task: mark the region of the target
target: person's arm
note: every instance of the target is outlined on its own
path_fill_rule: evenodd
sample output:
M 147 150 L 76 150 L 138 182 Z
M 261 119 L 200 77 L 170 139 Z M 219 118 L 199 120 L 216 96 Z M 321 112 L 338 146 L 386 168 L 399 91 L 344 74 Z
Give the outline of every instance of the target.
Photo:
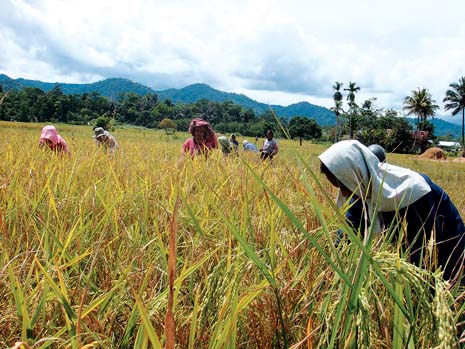
M 192 159 L 195 155 L 195 148 L 194 143 L 195 145 L 193 138 L 189 138 L 184 142 L 182 150 L 182 155 L 185 157 L 190 156 Z
M 346 213 L 346 219 L 349 224 L 356 230 L 358 230 L 361 228 L 363 220 L 363 203 L 361 199 L 357 199 L 351 198 L 350 201 L 350 207 Z
M 354 230 L 360 230 L 363 234 L 362 223 L 364 221 L 363 212 L 363 204 L 362 200 L 358 199 L 350 198 L 350 206 L 345 215 L 346 221 Z M 343 229 L 338 229 L 335 244 L 337 248 L 341 242 L 345 239 L 345 235 Z
M 115 138 L 113 137 L 114 136 L 110 137 L 110 147 L 111 149 L 115 149 L 118 148 L 118 145 Z
M 271 154 L 272 156 L 276 155 L 279 151 L 279 147 L 277 142 L 275 142 L 275 146 L 273 152 Z
M 217 138 L 215 134 L 214 133 L 209 143 L 208 148 L 211 149 L 218 149 L 219 145 L 218 147 L 218 142 Z
M 71 155 L 71 153 L 68 146 L 66 142 L 63 138 L 60 138 L 58 144 L 58 145 L 61 149 L 62 152 L 68 155 Z
M 189 151 L 189 149 L 188 140 L 186 140 L 183 145 L 182 148 L 182 154 L 185 155 L 187 151 L 188 153 Z

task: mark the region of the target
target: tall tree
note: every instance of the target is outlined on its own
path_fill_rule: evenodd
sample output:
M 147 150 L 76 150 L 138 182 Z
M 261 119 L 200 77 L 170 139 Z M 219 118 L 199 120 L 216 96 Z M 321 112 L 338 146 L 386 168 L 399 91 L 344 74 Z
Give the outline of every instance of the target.
M 433 118 L 439 108 L 435 100 L 433 100 L 431 95 L 427 89 L 423 88 L 422 89 L 418 88 L 418 90 L 413 90 L 411 96 L 405 97 L 403 104 L 404 104 L 403 108 L 407 113 L 407 115 L 412 115 L 412 114 L 417 116 L 417 131 L 425 130 L 428 126 L 428 118 Z M 418 137 L 418 131 L 415 134 L 414 148 Z
M 341 90 L 343 83 L 336 81 L 334 85 L 332 86 L 335 91 L 333 95 L 333 99 L 335 103 L 335 106 L 330 109 L 335 113 L 336 117 L 335 141 L 338 142 L 339 140 L 339 117 L 343 111 L 343 100 L 342 102 L 343 96 Z
M 357 86 L 355 82 L 349 82 L 348 88 L 343 89 L 348 92 L 346 99 L 347 99 L 349 107 L 348 123 L 350 138 L 353 138 L 353 132 L 355 128 L 354 118 L 355 118 L 357 111 L 358 107 L 356 103 L 355 102 L 355 94 L 360 91 L 360 87 Z
M 255 117 L 255 114 L 251 108 L 246 108 L 248 109 L 242 109 L 240 118 L 241 122 L 246 123 L 253 121 Z
M 217 115 L 215 115 L 215 102 L 211 101 L 207 99 L 201 99 L 194 103 L 194 111 L 198 116 L 211 123 L 215 123 Z
M 166 134 L 173 133 L 175 133 L 176 129 L 176 124 L 173 120 L 166 118 L 162 120 L 159 125 L 161 129 L 162 128 L 165 129 Z
M 417 128 L 424 122 L 428 121 L 428 118 L 433 118 L 439 108 L 435 100 L 433 100 L 431 95 L 426 88 L 420 89 L 419 87 L 417 91 L 413 90 L 411 96 L 405 97 L 403 109 L 407 112 L 407 115 L 411 115 L 413 114 L 417 116 Z
M 448 86 L 452 89 L 446 90 L 446 97 L 442 100 L 445 104 L 445 110 L 452 110 L 452 114 L 453 116 L 457 114 L 461 111 L 462 113 L 462 156 L 465 156 L 464 124 L 465 118 L 464 112 L 465 110 L 465 77 L 461 77 L 458 83 L 452 83 Z
M 355 109 L 357 105 L 356 106 L 355 99 L 355 94 L 360 91 L 360 87 L 356 86 L 356 83 L 354 82 L 349 82 L 348 88 L 343 89 L 348 92 L 346 99 L 347 99 L 350 109 Z
M 300 145 L 302 145 L 302 139 L 320 138 L 322 134 L 321 128 L 314 119 L 304 117 L 296 116 L 291 119 L 289 123 L 289 133 L 292 138 L 298 137 L 300 141 Z

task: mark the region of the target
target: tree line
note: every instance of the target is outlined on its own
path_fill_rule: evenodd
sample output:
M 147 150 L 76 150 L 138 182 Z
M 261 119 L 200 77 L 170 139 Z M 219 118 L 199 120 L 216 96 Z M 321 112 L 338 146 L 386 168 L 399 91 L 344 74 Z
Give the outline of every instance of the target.
M 255 136 L 262 136 L 269 128 L 280 134 L 280 123 L 287 128 L 292 120 L 281 118 L 277 120 L 275 114 L 271 110 L 259 115 L 255 114 L 251 108 L 245 108 L 230 101 L 218 102 L 202 99 L 192 104 L 172 103 L 169 99 L 160 100 L 157 94 L 147 94 L 142 96 L 134 93 L 122 93 L 117 100 L 112 100 L 101 95 L 97 92 L 78 94 L 64 94 L 58 84 L 47 93 L 38 88 L 27 87 L 18 91 L 14 90 L 3 91 L 0 84 L 0 120 L 28 122 L 60 122 L 74 124 L 92 124 L 109 128 L 116 123 L 129 124 L 151 128 L 161 128 L 170 127 L 185 131 L 193 117 L 200 117 L 210 122 L 218 132 L 227 133 L 237 132 L 244 135 Z M 321 129 L 314 119 L 300 118 L 292 122 L 294 135 L 305 139 L 314 138 L 320 138 L 322 133 Z
M 376 109 L 375 104 L 376 98 L 365 100 L 360 106 L 356 101 L 356 94 L 360 91 L 360 87 L 354 82 L 349 82 L 348 87 L 343 89 L 343 83 L 337 81 L 333 86 L 334 93 L 333 95 L 334 105 L 331 109 L 336 117 L 336 126 L 334 132 L 334 140 L 337 141 L 342 138 L 346 137 L 351 139 L 355 138 L 366 144 L 377 143 L 383 146 L 387 151 L 406 152 L 423 151 L 428 145 L 428 140 L 435 141 L 434 127 L 431 121 L 435 116 L 439 106 L 426 88 L 421 88 L 411 91 L 411 95 L 405 97 L 403 104 L 403 110 L 407 116 L 412 115 L 416 116 L 416 129 L 412 130 L 410 124 L 403 118 L 399 117 L 399 113 L 394 110 Z M 458 83 L 451 83 L 443 100 L 445 110 L 452 110 L 452 116 L 462 112 L 462 145 L 465 154 L 464 123 L 465 97 L 465 77 L 461 77 Z M 343 91 L 347 91 L 346 98 L 347 107 L 345 109 Z
M 378 143 L 391 152 L 416 152 L 415 145 L 423 148 L 427 146 L 426 139 L 418 139 L 412 136 L 412 127 L 396 110 L 377 108 L 375 98 L 368 99 L 359 104 L 356 100 L 356 95 L 361 89 L 355 82 L 349 82 L 347 88 L 343 88 L 343 83 L 337 82 L 333 86 L 334 92 L 333 97 L 335 105 L 331 109 L 335 115 L 335 127 L 322 128 L 314 119 L 298 116 L 289 119 L 279 118 L 270 110 L 256 116 L 252 109 L 243 107 L 230 101 L 219 102 L 203 99 L 191 104 L 173 103 L 168 99 L 162 100 L 155 94 L 140 95 L 133 93 L 122 93 L 117 100 L 108 99 L 97 92 L 78 94 L 64 94 L 58 84 L 47 93 L 38 88 L 27 87 L 18 91 L 14 90 L 3 91 L 0 84 L 0 120 L 31 122 L 61 122 L 75 124 L 93 124 L 107 128 L 116 123 L 131 124 L 151 128 L 174 128 L 178 130 L 187 130 L 191 118 L 200 117 L 210 122 L 217 132 L 226 133 L 234 132 L 249 136 L 261 136 L 270 128 L 280 135 L 282 125 L 287 129 L 291 138 L 306 139 L 316 139 L 326 141 L 337 141 L 344 138 L 357 139 L 366 144 Z M 405 98 L 403 108 L 407 115 L 417 116 L 416 131 L 428 131 L 428 139 L 434 139 L 434 128 L 431 121 L 439 107 L 433 99 L 427 89 L 419 88 Z M 445 110 L 452 110 L 452 116 L 462 112 L 462 145 L 464 141 L 465 76 L 456 83 L 452 83 L 444 98 Z

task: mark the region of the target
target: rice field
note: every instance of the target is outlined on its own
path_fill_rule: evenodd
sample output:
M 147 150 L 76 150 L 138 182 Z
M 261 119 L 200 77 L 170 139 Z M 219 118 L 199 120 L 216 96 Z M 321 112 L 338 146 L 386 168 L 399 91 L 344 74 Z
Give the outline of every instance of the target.
M 343 215 L 334 206 L 335 189 L 319 174 L 318 156 L 327 146 L 279 140 L 280 152 L 271 166 L 241 152 L 239 157 L 223 158 L 219 150 L 208 159 L 181 160 L 181 147 L 188 134 L 165 135 L 163 131 L 121 127 L 113 132 L 120 146 L 116 153 L 109 155 L 94 145 L 91 126 L 55 125 L 67 142 L 73 155 L 63 158 L 38 149 L 37 143 L 42 125 L 0 122 L 0 348 L 42 348 L 397 348 L 459 348 L 464 292 L 462 288 L 449 286 L 439 275 L 409 264 L 386 234 L 370 234 L 364 239 L 346 225 Z M 426 173 L 447 191 L 465 218 L 464 164 L 420 161 L 413 156 L 388 154 L 388 162 Z M 350 243 L 335 248 L 334 241 L 339 228 L 349 236 Z

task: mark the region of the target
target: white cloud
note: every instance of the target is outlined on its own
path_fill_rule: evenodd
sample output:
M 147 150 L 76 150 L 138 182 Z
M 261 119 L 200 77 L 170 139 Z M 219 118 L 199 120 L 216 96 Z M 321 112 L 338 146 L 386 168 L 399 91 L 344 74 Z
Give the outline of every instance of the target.
M 109 77 L 126 77 L 158 89 L 183 86 L 197 82 L 205 82 L 216 88 L 244 93 L 263 102 L 285 104 L 306 100 L 327 106 L 331 105 L 332 83 L 355 81 L 362 89 L 359 99 L 377 97 L 381 106 L 401 108 L 404 97 L 418 87 L 428 88 L 440 106 L 447 86 L 464 75 L 465 52 L 461 46 L 465 39 L 465 23 L 461 17 L 465 6 L 460 0 L 419 0 L 399 1 L 362 0 L 322 2 L 262 0 L 152 0 L 113 1 L 75 0 L 8 0 L 0 2 L 0 48 L 2 53 L 0 72 L 13 76 L 47 81 L 90 82 Z

